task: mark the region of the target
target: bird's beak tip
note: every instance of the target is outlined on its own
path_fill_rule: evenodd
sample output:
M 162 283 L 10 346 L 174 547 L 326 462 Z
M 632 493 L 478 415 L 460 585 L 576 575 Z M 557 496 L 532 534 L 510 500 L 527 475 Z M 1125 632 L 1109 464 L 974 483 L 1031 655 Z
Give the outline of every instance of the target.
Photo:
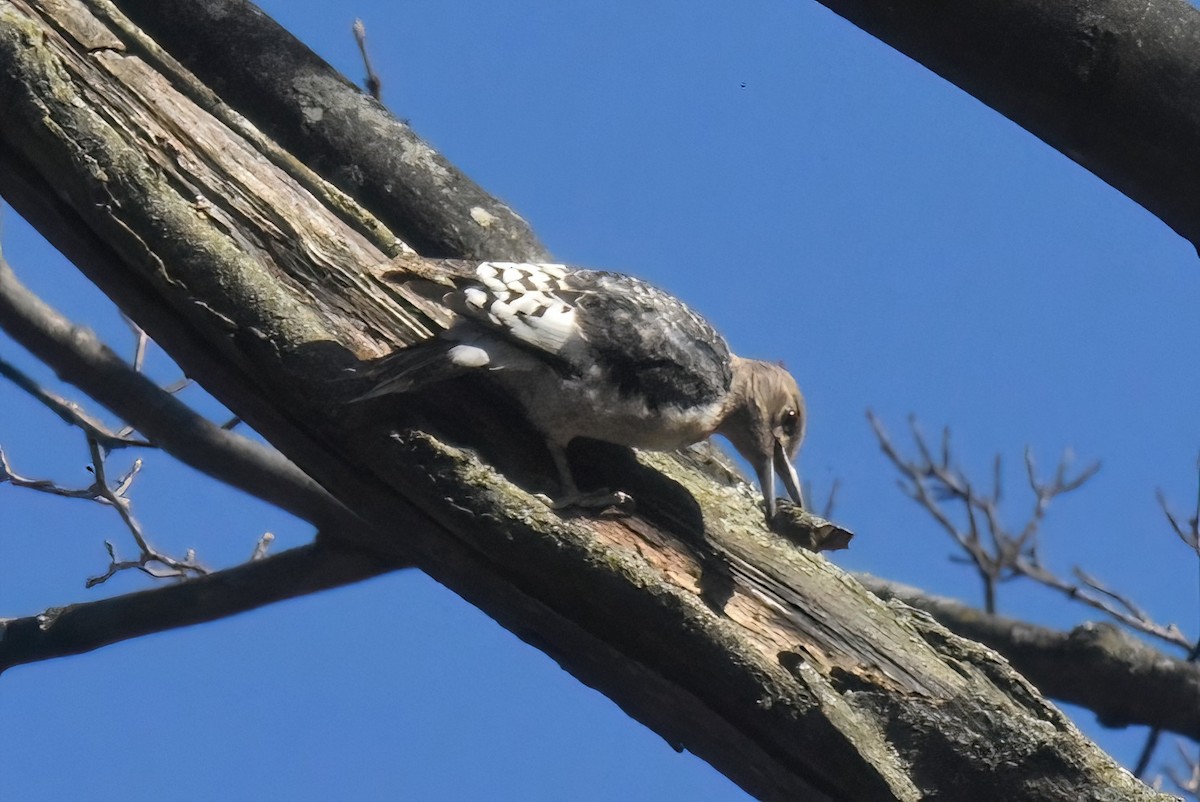
M 783 481 L 789 495 L 795 504 L 801 508 L 805 508 L 802 489 L 794 466 L 788 456 L 781 442 L 777 439 L 775 443 L 773 459 L 775 471 Z
M 772 460 L 770 455 L 756 467 L 757 476 L 763 497 L 767 519 L 770 520 L 774 517 L 776 509 L 775 478 L 772 468 Z

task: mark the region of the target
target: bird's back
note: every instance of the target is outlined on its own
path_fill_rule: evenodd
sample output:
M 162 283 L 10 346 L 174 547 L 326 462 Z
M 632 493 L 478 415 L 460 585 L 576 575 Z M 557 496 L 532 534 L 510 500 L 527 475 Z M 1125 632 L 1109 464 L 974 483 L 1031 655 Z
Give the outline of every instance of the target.
M 567 268 L 562 266 L 489 262 L 481 264 L 472 275 L 456 278 L 457 292 L 446 302 L 475 323 L 554 365 L 563 373 L 608 383 L 622 396 L 642 401 L 651 411 L 667 406 L 700 406 L 719 401 L 728 390 L 731 379 L 730 352 L 722 335 L 681 301 L 643 281 L 623 274 Z

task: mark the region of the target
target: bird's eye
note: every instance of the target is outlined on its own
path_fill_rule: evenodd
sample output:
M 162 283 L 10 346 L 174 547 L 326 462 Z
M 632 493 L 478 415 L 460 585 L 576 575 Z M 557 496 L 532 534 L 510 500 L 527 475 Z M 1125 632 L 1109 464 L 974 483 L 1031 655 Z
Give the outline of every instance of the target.
M 781 427 L 785 435 L 789 438 L 795 437 L 797 433 L 799 422 L 799 416 L 796 410 L 791 408 L 786 408 L 782 414 L 781 423 Z

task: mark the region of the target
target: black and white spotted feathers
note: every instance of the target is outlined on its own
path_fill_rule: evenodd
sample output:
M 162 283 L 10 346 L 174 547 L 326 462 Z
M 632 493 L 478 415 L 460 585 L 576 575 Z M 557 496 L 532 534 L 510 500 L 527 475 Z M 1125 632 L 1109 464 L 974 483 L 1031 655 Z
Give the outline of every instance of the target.
M 599 372 L 624 395 L 641 397 L 652 410 L 665 405 L 693 405 L 711 403 L 727 391 L 730 381 L 730 352 L 723 338 L 712 326 L 677 299 L 636 278 L 616 273 L 570 269 L 563 266 L 486 262 L 476 268 L 474 279 L 458 292 L 461 302 L 449 295 L 446 300 L 451 307 L 500 336 L 548 357 L 563 371 L 576 375 Z

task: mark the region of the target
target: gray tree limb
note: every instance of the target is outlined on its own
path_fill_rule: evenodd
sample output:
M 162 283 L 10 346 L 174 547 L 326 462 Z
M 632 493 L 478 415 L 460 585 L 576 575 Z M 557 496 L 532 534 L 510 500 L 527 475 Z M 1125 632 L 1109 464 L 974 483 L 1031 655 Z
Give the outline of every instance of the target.
M 37 615 L 0 620 L 0 672 L 30 662 L 83 653 L 123 640 L 230 616 L 276 602 L 355 582 L 395 569 L 398 565 L 369 556 L 360 550 L 340 548 L 329 544 L 318 544 L 298 548 L 188 581 L 98 601 L 51 608 Z
M 1046 142 L 1149 210 L 1194 245 L 1200 245 L 1200 196 L 1192 189 L 1200 183 L 1200 162 L 1193 157 L 1195 142 L 1200 141 L 1200 11 L 1185 0 L 1150 0 L 1134 4 L 1120 0 L 957 0 L 951 3 L 897 3 L 890 0 L 818 0 L 834 12 L 945 78 Z

